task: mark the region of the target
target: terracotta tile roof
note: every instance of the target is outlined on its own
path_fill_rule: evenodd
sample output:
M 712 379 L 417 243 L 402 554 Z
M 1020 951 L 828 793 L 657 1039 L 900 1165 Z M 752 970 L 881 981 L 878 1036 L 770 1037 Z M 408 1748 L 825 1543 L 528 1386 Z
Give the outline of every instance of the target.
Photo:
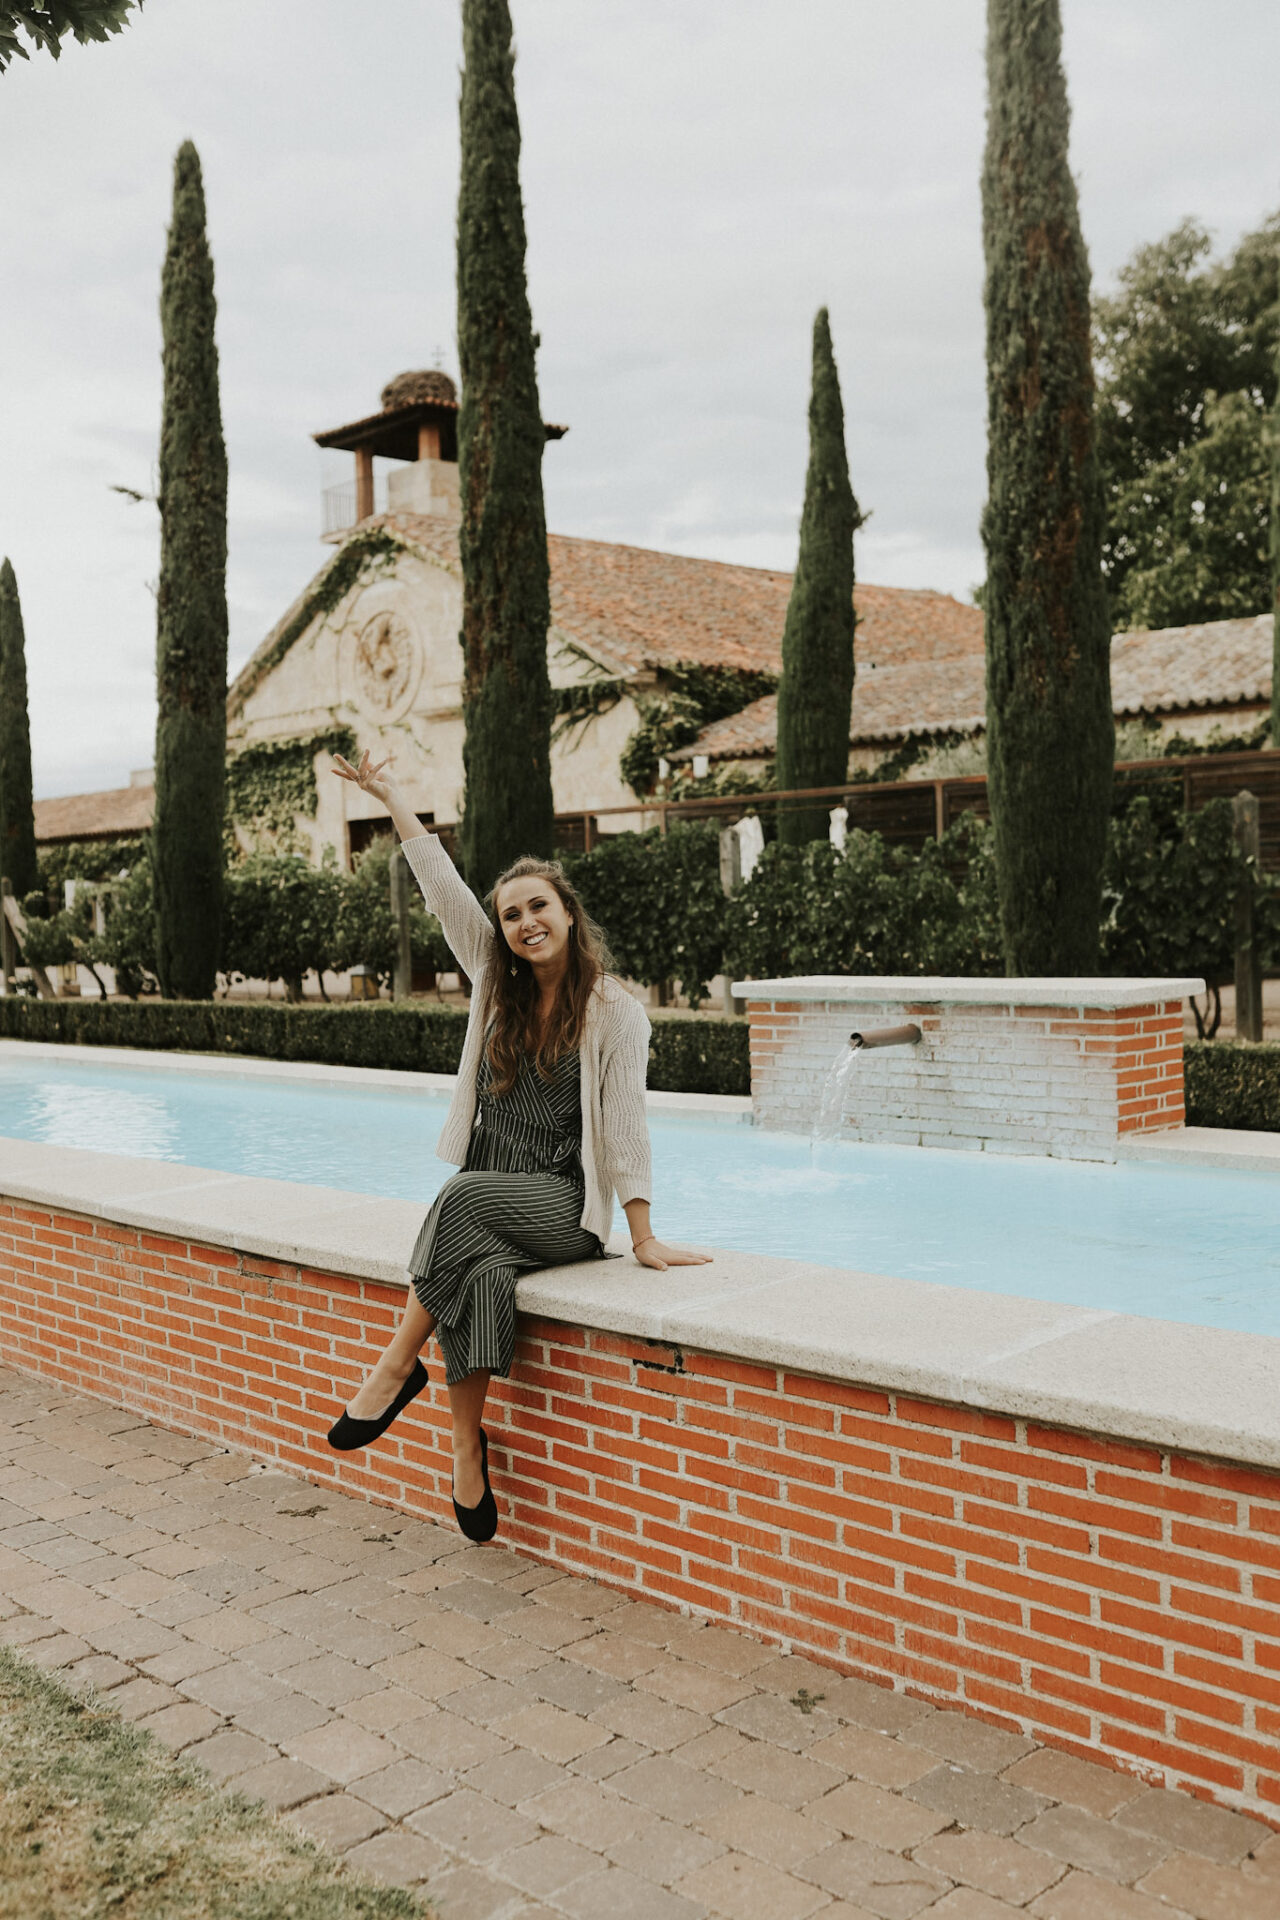
M 35 840 L 42 845 L 52 842 L 115 837 L 140 833 L 150 829 L 153 820 L 155 791 L 153 785 L 138 785 L 119 789 L 34 801 Z
M 1179 628 L 1118 634 L 1112 640 L 1112 695 L 1116 715 L 1200 710 L 1266 703 L 1271 697 L 1272 615 Z M 857 671 L 851 717 L 851 744 L 870 744 L 940 731 L 970 732 L 985 725 L 984 662 L 980 651 L 953 658 L 914 659 L 873 666 L 864 653 L 860 628 Z M 715 759 L 772 755 L 776 751 L 777 697 L 773 694 L 706 728 L 695 743 L 671 755 L 673 761 L 686 761 L 696 753 Z
M 553 624 L 619 672 L 642 672 L 686 661 L 777 672 L 781 666 L 781 638 L 792 577 L 787 573 L 664 553 L 653 550 L 552 534 L 548 536 Z M 859 617 L 859 654 L 868 664 L 949 659 L 962 655 L 981 655 L 983 623 L 980 611 L 934 591 L 858 585 L 854 595 Z M 436 516 L 385 515 L 382 522 L 455 568 L 459 565 L 457 528 Z

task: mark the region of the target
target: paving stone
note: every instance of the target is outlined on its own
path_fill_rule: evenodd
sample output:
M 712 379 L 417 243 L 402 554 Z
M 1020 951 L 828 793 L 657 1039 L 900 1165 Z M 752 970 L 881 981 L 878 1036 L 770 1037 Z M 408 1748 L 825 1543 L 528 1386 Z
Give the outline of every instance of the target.
M 340 1854 L 386 1828 L 386 1817 L 366 1803 L 344 1792 L 308 1801 L 291 1812 L 289 1819 L 323 1845 Z
M 1016 1785 L 1083 1809 L 1105 1819 L 1111 1817 L 1118 1809 L 1147 1791 L 1142 1782 L 1111 1768 L 1043 1747 L 1005 1769 L 1002 1777 Z
M 532 1704 L 498 1723 L 494 1730 L 502 1737 L 549 1760 L 564 1763 L 593 1748 L 607 1744 L 611 1736 L 607 1730 L 579 1716 L 544 1701 Z
M 1063 1805 L 1049 1808 L 1019 1832 L 1019 1839 L 1027 1846 L 1045 1852 L 1093 1875 L 1101 1875 L 1118 1882 L 1131 1882 L 1154 1869 L 1173 1850 L 1167 1842 L 1119 1826 L 1081 1810 Z
M 1061 1881 L 1038 1897 L 1026 1911 L 1038 1920 L 1194 1920 L 1183 1906 L 1171 1906 L 1162 1900 L 1081 1871 L 1072 1871 Z
M 532 1604 L 522 1595 L 490 1581 L 465 1578 L 450 1584 L 441 1591 L 441 1604 L 452 1610 L 465 1613 L 487 1624 L 506 1615 L 527 1611 Z
M 534 1754 L 515 1748 L 494 1758 L 482 1762 L 465 1773 L 465 1784 L 504 1804 L 512 1807 L 563 1782 L 565 1777 L 563 1768 Z
M 707 1910 L 702 1904 L 675 1893 L 663 1890 L 623 1869 L 610 1867 L 573 1882 L 557 1896 L 557 1907 L 574 1920 L 701 1920 Z
M 735 1851 L 751 1854 L 784 1869 L 790 1869 L 841 1840 L 840 1828 L 812 1813 L 790 1810 L 755 1795 L 746 1795 L 695 1821 L 702 1831 Z
M 512 1851 L 501 1855 L 494 1863 L 494 1870 L 521 1890 L 536 1895 L 553 1895 L 587 1873 L 599 1872 L 599 1856 L 558 1835 L 544 1834 Z
M 76 1636 L 60 1632 L 52 1637 L 38 1639 L 24 1648 L 24 1657 L 38 1666 L 51 1671 L 67 1667 L 92 1656 L 94 1651 L 90 1644 Z
M 670 1755 L 655 1755 L 611 1776 L 609 1786 L 612 1791 L 667 1819 L 695 1823 L 738 1798 L 731 1786 L 710 1773 L 686 1767 Z
M 836 1724 L 825 1715 L 804 1712 L 785 1697 L 772 1692 L 757 1692 L 718 1712 L 715 1717 L 719 1723 L 732 1726 L 751 1737 L 796 1751 L 805 1750 L 833 1732 Z
M 945 1764 L 904 1789 L 908 1798 L 966 1826 L 1003 1834 L 1013 1833 L 1046 1807 L 1042 1797 L 988 1773 L 979 1773 Z
M 1276 1883 L 1260 1877 L 1250 1882 L 1241 1874 L 1201 1856 L 1176 1853 L 1138 1883 L 1138 1890 L 1189 1910 L 1199 1920 L 1276 1920 L 1280 1905 Z
M 275 1703 L 287 1697 L 287 1689 L 248 1665 L 234 1661 L 191 1675 L 178 1684 L 182 1693 L 228 1716 L 252 1709 L 259 1704 Z
M 443 1697 L 440 1704 L 449 1710 L 481 1725 L 495 1724 L 537 1703 L 536 1696 L 525 1687 L 502 1680 L 476 1678 L 476 1683 Z M 421 1712 L 420 1700 L 416 1711 Z
M 637 1743 L 614 1735 L 605 1745 L 591 1749 L 567 1763 L 570 1770 L 587 1778 L 597 1780 L 606 1779 L 650 1756 L 648 1750 Z
M 645 1816 L 634 1801 L 592 1782 L 573 1779 L 525 1798 L 519 1810 L 543 1826 L 598 1854 L 608 1846 L 630 1838 L 647 1824 Z
M 479 1727 L 442 1709 L 432 1709 L 414 1721 L 407 1722 L 391 1730 L 387 1737 L 395 1746 L 436 1767 L 462 1773 L 509 1750 L 511 1743 L 495 1731 Z
M 255 1799 L 259 1799 L 278 1811 L 285 1811 L 327 1791 L 332 1786 L 328 1778 L 314 1769 L 291 1759 L 276 1759 L 236 1777 L 232 1783 L 236 1789 Z
M 851 1780 L 807 1806 L 812 1816 L 869 1845 L 891 1852 L 918 1846 L 949 1823 L 949 1816 L 861 1781 Z
M 1063 1875 L 1063 1863 L 1021 1844 L 1018 1840 L 986 1832 L 971 1830 L 960 1832 L 944 1832 L 914 1850 L 913 1858 L 951 1878 L 1018 1906 L 1025 1904 Z
M 881 1686 L 851 1677 L 839 1678 L 828 1676 L 824 1704 L 826 1711 L 845 1721 L 876 1731 L 894 1735 L 902 1733 L 935 1711 L 924 1703 L 897 1692 L 887 1686 Z
M 237 1658 L 263 1672 L 275 1675 L 290 1674 L 297 1666 L 317 1657 L 317 1646 L 302 1636 L 285 1633 L 272 1633 L 266 1639 L 236 1650 Z
M 0 1623 L 0 1642 L 15 1648 L 26 1648 L 39 1641 L 53 1638 L 58 1630 L 48 1618 L 27 1613 L 13 1617 Z
M 740 1737 L 744 1743 L 718 1759 L 704 1763 L 710 1773 L 743 1789 L 793 1808 L 799 1808 L 819 1798 L 842 1783 L 845 1777 L 842 1771 L 814 1760 L 810 1757 Z
M 854 1839 L 843 1840 L 796 1867 L 796 1874 L 851 1906 L 855 1915 L 870 1913 L 879 1920 L 911 1920 L 911 1916 L 932 1906 L 950 1884 L 946 1877 L 918 1862 Z
M 166 1652 L 152 1656 L 140 1663 L 145 1673 L 158 1680 L 175 1685 L 195 1676 L 227 1665 L 226 1657 L 219 1651 L 200 1644 L 183 1641 Z
M 518 1613 L 506 1615 L 502 1620 L 503 1631 L 550 1652 L 566 1649 L 588 1637 L 595 1637 L 597 1630 L 590 1622 L 585 1622 L 557 1610 L 533 1605 Z
M 421 1718 L 425 1711 L 423 1698 L 402 1689 L 379 1684 L 374 1691 L 342 1703 L 339 1710 L 343 1717 L 376 1732 L 389 1731 L 408 1721 Z M 283 1676 L 286 1684 L 292 1684 L 293 1669 Z
M 278 1758 L 278 1753 L 266 1743 L 240 1731 L 225 1728 L 187 1749 L 184 1757 L 199 1765 L 219 1780 L 224 1781 Z
M 353 1787 L 359 1798 L 366 1800 L 393 1820 L 400 1820 L 455 1789 L 456 1782 L 453 1777 L 434 1769 L 415 1759 L 399 1759 L 388 1767 L 359 1776 Z
M 438 1701 L 475 1683 L 475 1673 L 463 1661 L 421 1646 L 379 1662 L 371 1670 L 373 1679 L 414 1693 L 427 1700 Z M 373 1681 L 367 1681 L 365 1691 L 369 1690 Z
M 663 1657 L 661 1650 L 648 1643 L 606 1632 L 566 1648 L 563 1657 L 623 1681 L 631 1680 L 660 1664 Z
M 635 1684 L 638 1690 L 703 1715 L 715 1715 L 749 1697 L 752 1692 L 752 1681 L 704 1666 L 691 1659 L 665 1656 L 654 1667 L 636 1677 Z
M 1116 1824 L 1157 1838 L 1186 1853 L 1198 1854 L 1224 1865 L 1237 1865 L 1269 1832 L 1259 1821 L 1193 1798 L 1191 1794 L 1151 1788 L 1124 1806 L 1116 1816 Z
M 670 1751 L 710 1729 L 712 1723 L 708 1717 L 668 1703 L 654 1697 L 631 1692 L 594 1710 L 590 1717 L 598 1725 L 656 1751 Z
M 535 1820 L 469 1788 L 461 1788 L 427 1805 L 409 1817 L 405 1824 L 476 1864 L 483 1865 L 535 1839 L 539 1830 Z
M 526 1642 L 514 1642 L 510 1635 L 483 1624 L 467 1614 L 449 1612 L 436 1605 L 420 1605 L 419 1610 L 403 1629 L 404 1636 L 412 1642 L 440 1653 L 479 1664 L 479 1656 L 487 1652 L 497 1654 L 513 1646 L 520 1647 L 523 1663 L 536 1666 L 546 1655 Z
M 127 1721 L 138 1721 L 162 1708 L 180 1705 L 183 1698 L 173 1688 L 151 1679 L 138 1677 L 116 1688 L 111 1706 Z M 214 1714 L 214 1720 L 220 1720 L 222 1716 Z
M 271 1637 L 271 1630 L 264 1622 L 234 1609 L 227 1608 L 190 1620 L 186 1625 L 188 1636 L 227 1653 L 237 1653 Z
M 331 1779 L 345 1785 L 359 1779 L 363 1774 L 376 1772 L 402 1758 L 397 1749 L 385 1738 L 335 1718 L 321 1726 L 289 1739 L 286 1748 L 289 1756 L 324 1773 Z
M 288 1684 L 291 1689 L 304 1693 L 327 1707 L 335 1708 L 367 1695 L 370 1690 L 370 1676 L 366 1670 L 333 1654 L 324 1653 L 288 1669 Z
M 606 1857 L 612 1864 L 663 1886 L 673 1886 L 685 1875 L 724 1855 L 727 1850 L 723 1843 L 684 1824 L 655 1818 L 644 1831 L 625 1841 L 613 1844 L 605 1849 Z
M 934 1920 L 1017 1920 L 1022 1910 L 972 1887 L 956 1887 L 927 1911 Z
M 76 1687 L 88 1687 L 103 1694 L 136 1677 L 134 1667 L 109 1655 L 91 1654 L 78 1662 L 65 1675 L 67 1683 Z
M 686 1875 L 676 1884 L 677 1891 L 730 1920 L 806 1920 L 806 1916 L 830 1905 L 824 1892 L 813 1885 L 801 1881 L 748 1854 L 728 1853 Z
M 333 1717 L 332 1711 L 306 1695 L 287 1691 L 281 1695 L 265 1696 L 238 1711 L 232 1716 L 238 1726 L 277 1746 L 281 1746 L 303 1734 L 328 1723 Z
M 445 1851 L 435 1843 L 399 1829 L 391 1829 L 353 1847 L 346 1853 L 345 1862 L 348 1869 L 390 1886 L 412 1886 L 425 1880 L 448 1860 Z
M 1272 1833 L 1259 1844 L 1244 1864 L 1244 1872 L 1252 1876 L 1280 1879 L 1280 1833 Z
M 465 1654 L 466 1662 L 480 1673 L 496 1678 L 519 1680 L 543 1665 L 546 1659 L 546 1653 L 528 1643 L 505 1636 L 493 1635 L 483 1647 Z M 460 1622 L 465 1616 L 455 1616 Z
M 903 1734 L 904 1741 L 933 1753 L 945 1760 L 979 1772 L 1000 1772 L 1031 1752 L 1035 1743 L 1023 1736 L 992 1727 L 968 1715 L 954 1712 L 935 1712 L 912 1724 Z
M 809 1751 L 813 1759 L 836 1768 L 841 1772 L 889 1789 L 902 1789 L 932 1771 L 936 1765 L 935 1757 L 890 1736 L 858 1726 L 840 1725 L 835 1732 L 818 1741 Z
M 579 1715 L 587 1715 L 627 1695 L 630 1691 L 624 1683 L 610 1676 L 567 1660 L 555 1659 L 532 1671 L 523 1682 L 524 1689 L 531 1695 Z
M 177 1752 L 198 1741 L 207 1738 L 221 1723 L 221 1716 L 195 1703 L 184 1703 L 163 1708 L 140 1724 L 171 1750 Z
M 523 1912 L 518 1895 L 509 1882 L 485 1868 L 466 1866 L 451 1866 L 431 1874 L 424 1889 L 431 1909 L 442 1920 L 503 1920 L 519 1920 Z

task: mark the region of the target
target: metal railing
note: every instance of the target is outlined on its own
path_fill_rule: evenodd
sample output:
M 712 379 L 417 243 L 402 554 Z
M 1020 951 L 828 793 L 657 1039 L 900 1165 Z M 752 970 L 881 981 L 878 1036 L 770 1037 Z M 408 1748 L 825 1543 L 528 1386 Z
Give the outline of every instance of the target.
M 322 537 L 342 532 L 358 524 L 356 483 L 353 479 L 323 488 L 321 493 L 322 515 Z M 374 513 L 381 513 L 387 510 L 386 477 L 374 470 Z

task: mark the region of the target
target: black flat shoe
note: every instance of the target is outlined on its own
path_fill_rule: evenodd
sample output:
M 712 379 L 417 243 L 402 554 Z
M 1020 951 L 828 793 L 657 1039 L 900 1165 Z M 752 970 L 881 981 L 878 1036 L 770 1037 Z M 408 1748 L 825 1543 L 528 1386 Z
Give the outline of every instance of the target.
M 381 1436 L 409 1403 L 429 1384 L 429 1374 L 420 1361 L 415 1361 L 414 1368 L 390 1405 L 378 1417 L 367 1419 L 354 1418 L 345 1411 L 327 1434 L 328 1444 L 336 1450 L 349 1451 L 368 1446 Z
M 490 1486 L 487 1465 L 487 1437 L 482 1427 L 480 1431 L 484 1493 L 481 1500 L 475 1507 L 466 1508 L 453 1499 L 454 1513 L 461 1531 L 473 1542 L 484 1543 L 493 1538 L 497 1530 L 498 1518 L 495 1500 Z

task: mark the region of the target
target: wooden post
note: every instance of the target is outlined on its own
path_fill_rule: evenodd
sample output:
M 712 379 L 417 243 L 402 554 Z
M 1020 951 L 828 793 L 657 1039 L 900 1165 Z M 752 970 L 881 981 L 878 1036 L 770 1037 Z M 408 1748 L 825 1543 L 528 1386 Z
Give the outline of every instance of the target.
M 4 905 L 0 904 L 0 994 L 7 994 L 12 988 L 14 971 L 16 963 L 16 942 Z M 12 893 L 11 882 L 6 876 L 0 879 L 0 903 Z
M 418 460 L 440 460 L 441 437 L 439 424 L 420 423 L 418 431 Z
M 1260 1043 L 1263 1036 L 1262 988 L 1260 951 L 1255 935 L 1254 894 L 1260 854 L 1259 808 L 1257 798 L 1246 790 L 1236 794 L 1233 800 L 1234 831 L 1237 848 L 1251 863 L 1250 872 L 1236 897 L 1234 966 L 1237 1039 Z
M 373 516 L 374 511 L 373 455 L 368 447 L 360 447 L 355 450 L 356 472 L 356 519 L 358 523 Z
M 397 847 L 391 856 L 390 871 L 391 907 L 397 933 L 397 947 L 393 978 L 392 997 L 396 1002 L 410 998 L 412 983 L 412 964 L 410 930 L 410 874 L 407 861 L 402 849 Z

